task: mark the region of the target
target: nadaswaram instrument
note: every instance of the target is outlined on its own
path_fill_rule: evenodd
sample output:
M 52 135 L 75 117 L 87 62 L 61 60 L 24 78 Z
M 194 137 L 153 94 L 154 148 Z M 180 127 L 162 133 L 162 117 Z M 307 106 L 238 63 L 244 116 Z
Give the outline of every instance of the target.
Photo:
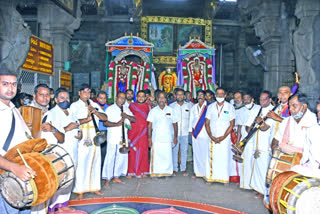
M 125 133 L 124 120 L 122 123 L 122 143 L 121 141 L 122 146 L 119 150 L 120 153 L 125 154 L 129 152 L 130 150 L 130 149 L 127 145 L 125 137 Z M 120 107 L 121 111 L 122 113 L 123 111 L 123 106 Z
M 264 120 L 263 120 L 259 123 L 252 129 L 249 132 L 245 138 L 241 141 L 240 141 L 238 145 L 234 145 L 234 144 L 231 145 L 232 147 L 235 151 L 235 155 L 233 155 L 234 159 L 239 160 L 237 161 L 242 162 L 243 160 L 241 156 L 247 143 L 256 132 L 257 131 L 259 130 L 261 126 L 269 117 L 265 117 Z M 275 106 L 271 111 L 275 111 L 278 108 L 279 104 Z

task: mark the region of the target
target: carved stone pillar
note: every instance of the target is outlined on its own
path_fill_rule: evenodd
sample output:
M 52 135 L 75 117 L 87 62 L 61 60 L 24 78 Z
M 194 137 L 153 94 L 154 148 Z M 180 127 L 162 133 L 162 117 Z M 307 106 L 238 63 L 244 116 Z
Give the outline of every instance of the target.
M 296 65 L 297 71 L 300 76 L 300 86 L 299 91 L 305 93 L 308 97 L 310 101 L 310 107 L 314 109 L 316 105 L 315 102 L 319 96 L 320 88 L 320 21 L 320 0 L 310 0 L 308 1 L 298 0 L 296 7 L 295 14 L 299 20 L 299 25 L 294 33 L 293 39 L 296 61 Z
M 263 88 L 270 91 L 275 95 L 281 85 L 287 85 L 291 86 L 293 77 L 292 73 L 294 70 L 293 62 L 292 45 L 290 45 L 290 33 L 286 11 L 285 3 L 277 0 L 270 0 L 266 1 L 262 0 L 242 0 L 238 2 L 240 7 L 246 14 L 251 14 L 251 19 L 250 24 L 254 26 L 256 36 L 260 38 L 261 44 L 264 50 L 264 57 L 266 68 L 266 72 L 264 72 L 264 81 Z
M 59 70 L 63 70 L 65 61 L 69 60 L 69 43 L 72 37 L 74 30 L 78 29 L 80 25 L 80 2 L 78 2 L 78 8 L 77 19 L 59 7 L 51 1 L 47 0 L 43 0 L 38 7 L 38 21 L 40 24 L 40 38 L 45 40 L 49 42 L 54 45 L 54 69 L 53 88 L 55 89 L 59 87 Z
M 28 27 L 24 22 L 23 18 L 21 16 L 16 10 L 16 1 L 0 1 L 0 66 L 6 67 L 8 69 L 12 72 L 19 74 L 20 68 L 24 62 L 28 52 L 30 45 L 30 40 L 31 33 Z

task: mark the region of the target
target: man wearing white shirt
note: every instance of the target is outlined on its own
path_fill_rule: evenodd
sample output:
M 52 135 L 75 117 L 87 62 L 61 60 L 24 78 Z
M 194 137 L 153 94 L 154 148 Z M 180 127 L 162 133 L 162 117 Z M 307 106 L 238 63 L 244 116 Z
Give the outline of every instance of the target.
M 268 169 L 269 163 L 269 154 L 271 150 L 271 146 L 272 136 L 275 124 L 275 120 L 270 118 L 265 121 L 266 115 L 275 107 L 271 103 L 272 94 L 268 91 L 262 91 L 260 95 L 260 104 L 262 108 L 261 112 L 259 116 L 256 120 L 257 123 L 263 122 L 259 129 L 257 131 L 252 137 L 255 141 L 253 149 L 254 150 L 252 167 L 253 166 L 251 178 L 250 183 L 250 187 L 256 191 L 257 191 L 256 198 L 262 198 L 266 191 L 266 174 Z
M 46 139 L 48 144 L 58 144 L 67 151 L 73 161 L 75 169 L 77 164 L 77 157 L 78 143 L 81 136 L 81 132 L 79 130 L 79 123 L 77 119 L 70 113 L 69 106 L 70 106 L 69 91 L 64 88 L 58 88 L 56 91 L 54 96 L 56 105 L 50 110 L 44 114 L 44 118 L 46 118 L 46 122 L 41 125 L 42 131 L 41 136 Z M 70 198 L 73 186 L 73 181 L 68 187 L 60 189 L 48 200 L 46 204 L 48 207 L 48 214 L 55 213 L 56 209 L 59 211 L 73 211 L 73 208 L 68 207 L 68 203 Z M 41 213 L 42 210 L 38 208 L 37 213 Z M 45 213 L 44 204 L 42 204 L 44 210 L 42 212 Z M 32 213 L 36 213 L 34 208 Z M 36 207 L 40 208 L 41 204 Z
M 289 154 L 292 154 L 296 152 L 303 153 L 303 149 L 306 143 L 306 135 L 308 128 L 309 128 L 317 124 L 317 119 L 315 114 L 311 112 L 308 108 L 308 102 L 307 98 L 305 94 L 298 93 L 290 97 L 289 102 L 289 107 L 291 116 L 284 119 L 280 124 L 279 129 L 274 138 L 272 142 L 272 150 L 278 147 L 282 151 Z
M 179 120 L 175 111 L 175 110 L 165 104 L 166 102 L 166 97 L 165 92 L 161 91 L 156 94 L 158 106 L 154 107 L 149 113 L 147 120 L 149 122 L 148 129 L 148 142 L 151 149 L 151 154 L 150 169 L 151 177 L 155 177 L 170 176 L 173 174 L 172 151 L 172 147 L 177 146 L 178 127 L 177 123 Z
M 224 88 L 217 88 L 216 93 L 216 102 L 215 102 L 209 106 L 206 115 L 206 121 L 205 123 L 206 129 L 211 140 L 209 144 L 209 160 L 208 158 L 209 163 L 206 170 L 205 179 L 209 182 L 214 182 L 229 183 L 229 170 L 231 151 L 231 139 L 230 134 L 234 126 L 235 122 L 235 110 L 233 106 L 229 103 L 225 101 L 226 94 Z
M 241 126 L 241 136 L 239 140 L 238 138 L 238 142 L 246 137 L 251 127 L 255 122 L 256 117 L 260 114 L 260 112 L 261 106 L 254 103 L 252 95 L 249 93 L 244 93 L 244 101 L 245 107 L 242 112 L 241 115 L 244 119 L 237 125 Z M 254 148 L 255 139 L 251 137 L 251 139 L 247 142 L 242 155 L 243 161 L 242 166 L 242 170 L 240 170 L 240 188 L 247 189 L 251 189 L 250 185 L 250 181 L 252 172 L 252 167 Z
M 50 96 L 50 91 L 49 87 L 45 84 L 39 84 L 35 87 L 34 91 L 33 100 L 30 106 L 38 108 L 42 110 L 42 114 L 46 113 L 47 112 L 49 108 Z
M 183 176 L 187 176 L 186 168 L 188 149 L 188 132 L 189 124 L 190 110 L 192 106 L 192 104 L 184 101 L 184 90 L 179 88 L 178 87 L 175 93 L 176 95 L 176 102 L 173 103 L 169 105 L 169 106 L 173 108 L 177 114 L 177 118 L 179 118 L 178 125 L 178 141 L 177 145 L 173 148 L 173 174 L 175 175 L 178 170 L 178 158 L 179 148 L 180 150 L 181 157 L 180 168 L 181 173 L 182 171 Z
M 230 102 L 234 107 L 235 109 L 235 125 L 233 129 L 234 132 L 237 136 L 237 138 L 232 141 L 233 144 L 237 143 L 240 139 L 242 135 L 241 134 L 241 129 L 244 122 L 242 121 L 246 120 L 244 111 L 245 113 L 246 109 L 243 103 L 243 93 L 242 91 L 238 91 L 234 93 L 234 99 L 231 100 L 234 102 L 233 104 Z M 230 163 L 230 179 L 229 177 L 230 182 L 240 183 L 240 171 L 242 167 L 242 164 L 238 161 L 233 158 L 233 154 L 229 157 L 231 158 Z M 231 153 L 233 153 L 233 150 L 231 150 Z
M 83 199 L 83 194 L 87 192 L 91 192 L 97 195 L 104 195 L 101 191 L 101 153 L 99 145 L 95 145 L 94 140 L 95 135 L 96 137 L 96 131 L 93 123 L 93 119 L 98 123 L 99 119 L 103 121 L 107 120 L 107 116 L 99 106 L 98 104 L 89 99 L 90 97 L 90 88 L 88 84 L 82 84 L 78 92 L 80 99 L 70 105 L 70 113 L 74 115 L 74 118 L 79 120 L 81 126 L 83 137 L 78 145 L 78 166 L 76 171 L 76 175 L 75 184 L 73 191 L 74 193 L 78 194 L 77 199 Z
M 124 184 L 124 182 L 119 179 L 120 176 L 124 176 L 127 174 L 128 164 L 128 154 L 121 154 L 119 151 L 122 145 L 121 146 L 123 136 L 122 129 L 123 122 L 126 124 L 124 132 L 125 136 L 125 140 L 128 146 L 128 139 L 127 134 L 128 128 L 127 128 L 130 122 L 135 122 L 135 118 L 129 108 L 124 105 L 125 101 L 125 94 L 122 92 L 118 92 L 116 98 L 116 103 L 108 107 L 105 111 L 108 117 L 108 120 L 104 122 L 104 125 L 108 127 L 107 142 L 107 153 L 105 159 L 104 166 L 103 164 L 102 178 L 106 180 L 104 186 L 109 187 L 111 180 L 116 183 Z
M 208 159 L 208 150 L 210 139 L 205 128 L 205 119 L 207 108 L 205 98 L 205 91 L 199 90 L 197 93 L 197 97 L 198 103 L 194 105 L 191 109 L 190 114 L 189 129 L 189 133 L 192 134 L 192 139 L 193 159 L 194 177 L 204 177 L 206 172 L 206 165 L 209 164 Z
M 28 128 L 19 112 L 11 101 L 15 97 L 17 90 L 17 81 L 16 74 L 11 73 L 10 71 L 5 68 L 0 68 L 0 118 L 4 121 L 0 125 L 1 130 L 0 135 L 0 168 L 4 170 L 9 171 L 16 175 L 20 179 L 25 182 L 31 179 L 32 175 L 36 177 L 36 172 L 30 169 L 23 165 L 19 165 L 8 160 L 3 157 L 9 149 L 27 140 L 26 132 L 30 136 L 31 134 Z M 7 214 L 26 214 L 30 213 L 30 208 L 22 209 L 18 209 L 11 206 L 3 199 L 0 193 L 0 209 L 2 213 Z M 11 138 L 10 136 L 11 128 L 12 130 Z
M 127 89 L 125 92 L 125 98 L 126 100 L 124 105 L 125 105 L 128 109 L 130 105 L 133 101 L 134 103 L 134 97 L 133 90 L 131 89 Z

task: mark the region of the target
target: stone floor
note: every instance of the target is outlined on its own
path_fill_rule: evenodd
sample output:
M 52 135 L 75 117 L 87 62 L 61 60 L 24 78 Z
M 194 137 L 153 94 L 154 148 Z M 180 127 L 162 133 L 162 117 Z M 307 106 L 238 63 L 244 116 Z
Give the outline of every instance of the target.
M 261 199 L 257 199 L 254 197 L 255 193 L 254 191 L 240 189 L 237 184 L 232 183 L 227 186 L 223 184 L 217 183 L 207 184 L 203 179 L 199 178 L 194 179 L 191 177 L 192 171 L 192 165 L 190 161 L 188 164 L 189 171 L 188 169 L 189 176 L 185 177 L 180 173 L 173 177 L 154 179 L 149 178 L 139 179 L 136 178 L 128 179 L 124 177 L 120 178 L 126 183 L 122 184 L 111 183 L 110 188 L 102 188 L 104 195 L 98 197 L 128 197 L 132 196 L 143 197 L 152 197 L 172 199 L 203 203 L 237 210 L 251 214 L 269 214 L 269 211 L 264 206 Z M 96 198 L 99 196 L 89 193 L 84 194 L 84 198 Z M 71 199 L 74 199 L 77 195 L 73 194 Z M 104 181 L 102 181 L 103 186 Z

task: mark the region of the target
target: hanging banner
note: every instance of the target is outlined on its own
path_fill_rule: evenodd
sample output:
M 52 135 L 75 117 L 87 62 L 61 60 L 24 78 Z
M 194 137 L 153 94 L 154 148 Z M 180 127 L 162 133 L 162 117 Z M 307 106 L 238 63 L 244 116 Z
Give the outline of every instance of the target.
M 53 67 L 53 49 L 54 49 L 53 45 L 42 40 L 32 35 L 30 39 L 30 48 L 26 59 L 24 64 L 22 65 L 22 69 L 41 73 L 45 74 L 52 75 L 54 74 Z

